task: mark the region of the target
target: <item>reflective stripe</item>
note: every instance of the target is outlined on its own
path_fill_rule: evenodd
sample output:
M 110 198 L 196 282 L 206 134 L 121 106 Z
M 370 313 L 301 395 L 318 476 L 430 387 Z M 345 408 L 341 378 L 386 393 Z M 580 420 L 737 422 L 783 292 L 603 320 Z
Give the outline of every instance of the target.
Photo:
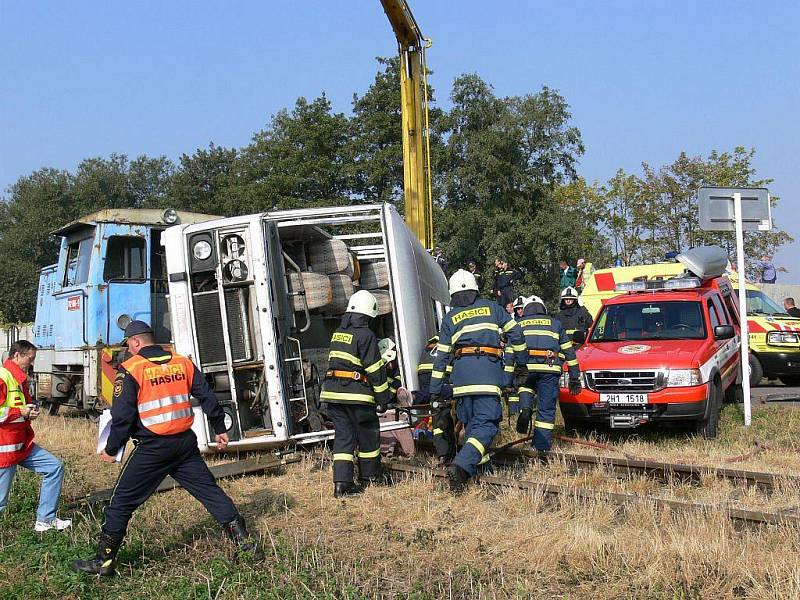
M 475 438 L 471 437 L 466 440 L 466 443 L 472 445 L 476 449 L 477 449 L 481 456 L 484 456 L 486 452 L 484 447 L 482 443 Z
M 437 370 L 433 370 L 431 374 L 431 378 L 434 379 L 441 379 L 445 376 L 443 372 Z
M 141 418 L 143 425 L 147 427 L 157 424 L 192 416 L 193 412 L 190 407 L 176 410 L 148 417 Z
M 364 459 L 369 459 L 376 458 L 380 456 L 380 448 L 377 449 L 373 451 L 365 452 L 358 451 L 358 457 Z
M 146 359 L 152 362 L 160 360 L 165 361 L 166 361 L 172 358 L 172 356 L 170 355 L 160 355 L 162 356 L 149 357 Z
M 436 347 L 438 351 L 446 353 L 450 352 L 452 348 L 452 346 L 439 343 L 437 343 Z
M 544 363 L 540 364 L 528 363 L 527 367 L 529 371 L 539 371 L 550 372 L 561 373 L 563 369 L 560 365 L 554 365 L 550 366 Z
M 502 395 L 502 391 L 499 386 L 491 385 L 466 385 L 462 386 L 453 387 L 453 394 L 459 395 L 460 394 L 464 395 L 479 394 L 491 394 L 499 396 Z
M 523 352 L 527 349 L 527 345 L 525 343 L 521 343 L 521 344 L 512 345 L 512 349 L 516 352 Z
M 442 429 L 438 428 L 434 428 L 432 434 L 432 435 L 436 436 L 437 435 L 441 435 L 445 432 Z
M 373 395 L 336 392 L 328 391 L 323 391 L 320 396 L 321 399 L 328 400 L 342 400 L 360 402 L 375 404 L 375 401 Z
M 429 372 L 433 370 L 433 364 L 431 363 L 422 363 L 424 364 L 419 364 L 417 367 L 417 371 L 418 373 L 425 372 Z
M 343 351 L 333 350 L 329 354 L 329 361 L 333 358 L 338 358 L 352 363 L 358 366 L 361 366 L 361 361 L 355 356 L 349 353 Z
M 569 366 L 578 366 L 578 364 L 579 364 L 577 359 L 572 360 L 566 361 L 566 364 Z
M 453 365 L 452 364 L 448 364 L 445 369 L 446 373 L 452 373 L 453 369 Z
M 507 365 L 502 369 L 507 373 L 513 373 L 514 371 L 514 366 L 512 365 Z
M 512 320 L 511 320 L 505 324 L 502 328 L 503 332 L 507 333 L 517 325 L 516 321 Z
M 354 455 L 346 453 L 333 453 L 333 461 L 341 461 L 354 462 Z
M 376 386 L 372 386 L 373 390 L 375 393 L 379 393 L 387 390 L 389 386 L 388 381 L 385 381 L 385 382 L 381 384 Z
M 534 427 L 537 428 L 550 430 L 554 429 L 554 423 L 549 423 L 541 421 L 535 421 L 534 423 Z
M 22 449 L 25 443 L 19 443 L 17 444 L 0 445 L 0 453 L 9 453 L 16 452 Z
M 570 335 L 576 331 L 578 330 L 576 329 L 568 329 L 564 332 L 569 335 Z
M 379 370 L 384 364 L 383 360 L 379 359 L 378 361 L 369 366 L 365 368 L 366 373 L 371 374 Z
M 532 394 L 534 391 L 532 388 L 528 387 L 521 386 L 520 388 L 519 386 L 519 392 L 522 393 L 528 393 Z
M 566 350 L 572 348 L 572 342 L 568 341 L 569 342 L 562 343 L 560 344 L 560 348 Z
M 491 457 L 488 455 L 484 455 L 479 462 L 478 465 L 481 465 L 486 463 L 489 462 L 489 461 Z
M 559 334 L 555 332 L 547 330 L 533 329 L 527 329 L 522 332 L 527 336 L 538 335 L 550 337 L 554 339 L 559 340 L 560 338 Z
M 480 331 L 491 331 L 499 334 L 503 332 L 500 327 L 493 323 L 477 323 L 479 324 L 467 325 L 463 327 L 453 335 L 451 341 L 454 343 L 460 338 L 462 334 Z
M 509 396 L 508 398 L 508 402 L 511 403 L 515 403 L 520 401 L 519 396 Z
M 190 401 L 189 395 L 181 395 L 179 396 L 169 396 L 139 404 L 138 409 L 140 414 L 153 410 L 169 406 L 174 404 L 185 403 Z

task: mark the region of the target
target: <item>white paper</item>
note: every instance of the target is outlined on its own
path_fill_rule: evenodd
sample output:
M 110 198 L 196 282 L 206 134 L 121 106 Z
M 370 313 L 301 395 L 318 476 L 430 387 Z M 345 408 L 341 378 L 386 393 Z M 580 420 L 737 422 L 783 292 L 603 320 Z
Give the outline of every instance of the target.
M 101 414 L 98 423 L 98 439 L 96 453 L 99 454 L 104 451 L 111 431 L 112 420 L 111 409 L 105 409 Z M 124 454 L 125 446 L 122 446 L 115 457 L 116 462 L 121 462 Z

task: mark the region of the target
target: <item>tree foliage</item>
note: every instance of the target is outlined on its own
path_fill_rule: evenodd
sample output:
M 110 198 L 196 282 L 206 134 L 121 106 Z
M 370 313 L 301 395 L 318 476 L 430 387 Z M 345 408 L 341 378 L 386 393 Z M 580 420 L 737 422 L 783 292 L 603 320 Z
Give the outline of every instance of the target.
M 667 251 L 682 251 L 699 245 L 718 245 L 724 247 L 732 258 L 735 253 L 735 241 L 733 232 L 709 232 L 699 229 L 696 195 L 698 188 L 707 185 L 734 187 L 763 187 L 771 183 L 772 179 L 758 178 L 752 164 L 755 150 L 737 146 L 732 152 L 713 151 L 706 157 L 690 157 L 684 152 L 672 163 L 656 169 L 643 162 L 643 176 L 628 174 L 621 170 L 610 180 L 602 193 L 603 198 L 601 216 L 604 231 L 611 240 L 614 253 L 626 264 L 642 263 L 662 259 Z M 747 233 L 745 237 L 745 254 L 750 276 L 754 275 L 755 263 L 761 256 L 771 254 L 780 246 L 793 240 L 785 231 L 774 229 L 769 232 Z M 779 199 L 772 197 L 773 206 Z
M 627 263 L 660 259 L 666 251 L 711 242 L 732 248 L 731 235 L 702 232 L 698 227 L 693 193 L 699 185 L 766 185 L 770 180 L 757 178 L 751 163 L 755 151 L 713 152 L 706 158 L 681 154 L 674 163 L 656 169 L 644 163 L 641 176 L 620 171 L 603 187 L 591 186 L 578 176 L 577 165 L 584 148 L 579 131 L 572 122 L 567 100 L 549 87 L 525 95 L 501 97 L 476 73 L 456 78 L 450 91 L 451 110 L 438 109 L 431 90 L 430 132 L 434 198 L 434 230 L 453 270 L 475 259 L 489 286 L 495 255 L 505 255 L 513 265 L 528 269 L 519 292 L 536 293 L 553 302 L 558 293 L 558 260 L 582 257 L 604 267 L 617 255 Z M 243 148 L 224 148 L 213 144 L 182 155 L 174 165 L 166 156 L 129 158 L 122 154 L 86 159 L 73 172 L 44 168 L 23 176 L 7 190 L 0 205 L 0 306 L 10 322 L 33 319 L 39 268 L 56 261 L 60 241 L 50 233 L 65 223 L 101 208 L 172 207 L 226 216 L 278 209 L 366 202 L 393 202 L 402 210 L 403 163 L 398 59 L 379 59 L 376 77 L 364 94 L 354 94 L 351 115 L 335 111 L 324 93 L 315 99 L 298 98 L 293 107 L 277 111 Z M 748 258 L 768 254 L 790 239 L 784 231 L 748 236 Z

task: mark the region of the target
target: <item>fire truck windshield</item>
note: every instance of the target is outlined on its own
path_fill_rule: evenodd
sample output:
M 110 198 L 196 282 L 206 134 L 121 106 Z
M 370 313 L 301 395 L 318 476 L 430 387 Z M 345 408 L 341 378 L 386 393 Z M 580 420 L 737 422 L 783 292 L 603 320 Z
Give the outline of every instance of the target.
M 605 306 L 599 317 L 590 340 L 592 342 L 669 339 L 702 339 L 706 337 L 706 330 L 700 302 L 692 301 L 661 301 L 657 302 L 626 303 Z

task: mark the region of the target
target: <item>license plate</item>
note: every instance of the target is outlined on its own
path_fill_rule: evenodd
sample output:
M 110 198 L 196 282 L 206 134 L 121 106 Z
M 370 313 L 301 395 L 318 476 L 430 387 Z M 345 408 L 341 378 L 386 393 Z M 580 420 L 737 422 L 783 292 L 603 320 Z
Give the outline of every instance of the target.
M 608 403 L 612 405 L 643 405 L 648 403 L 648 394 L 644 393 L 600 393 L 600 401 Z

